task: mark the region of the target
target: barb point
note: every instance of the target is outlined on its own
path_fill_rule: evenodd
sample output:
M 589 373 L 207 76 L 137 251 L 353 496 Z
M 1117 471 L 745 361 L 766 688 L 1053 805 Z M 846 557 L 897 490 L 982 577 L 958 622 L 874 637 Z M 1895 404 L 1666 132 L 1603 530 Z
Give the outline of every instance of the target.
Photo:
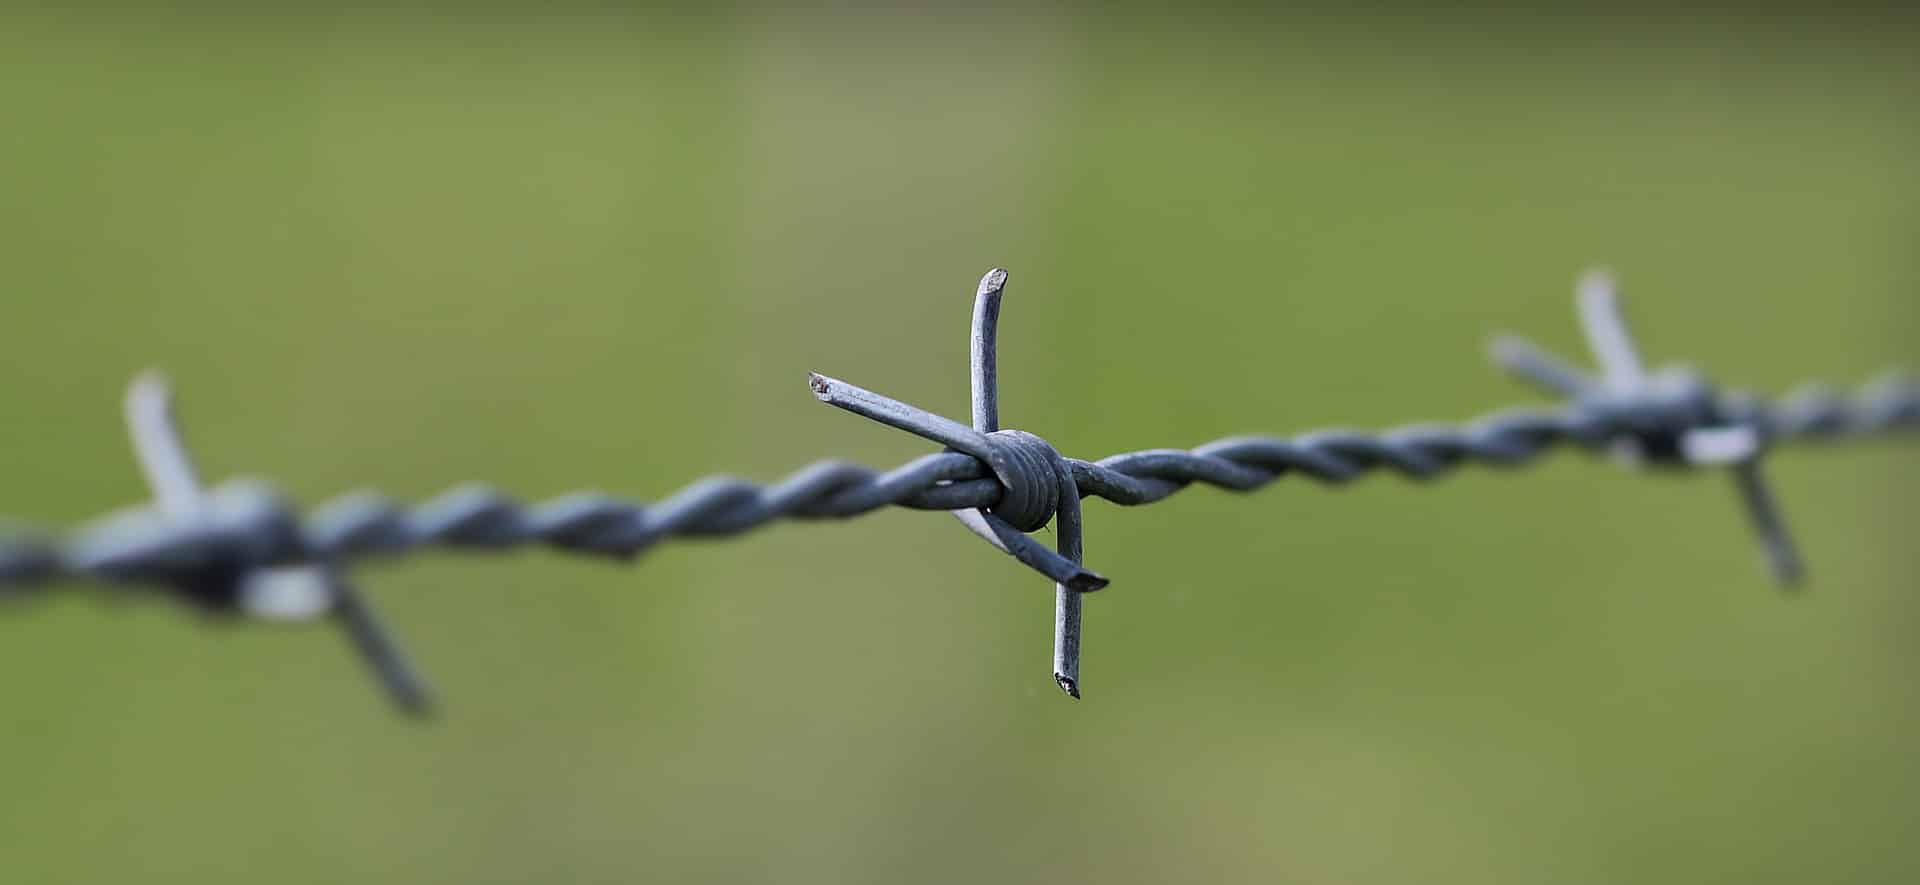
M 146 407 L 151 408 L 170 409 L 171 389 L 164 374 L 156 369 L 147 369 L 136 375 L 129 385 L 126 396 L 127 403 L 130 408 Z
M 830 395 L 831 389 L 831 380 L 817 373 L 809 372 L 809 386 L 817 397 L 824 399 Z
M 976 297 L 997 294 L 1004 288 L 1009 273 L 1001 268 L 992 268 L 981 280 L 977 289 Z
M 1518 336 L 1502 332 L 1490 338 L 1487 343 L 1487 353 L 1498 364 L 1505 365 L 1522 358 L 1533 349 L 1531 344 Z
M 1077 592 L 1086 593 L 1097 591 L 1109 586 L 1110 580 L 1097 573 L 1083 569 L 1065 582 L 1068 588 Z
M 1079 689 L 1075 680 L 1056 672 L 1055 677 L 1057 683 L 1063 692 L 1073 699 L 1077 700 L 1081 698 Z
M 1588 269 L 1580 278 L 1577 286 L 1578 296 L 1581 300 L 1599 299 L 1612 299 L 1616 297 L 1617 281 L 1611 270 L 1603 267 Z

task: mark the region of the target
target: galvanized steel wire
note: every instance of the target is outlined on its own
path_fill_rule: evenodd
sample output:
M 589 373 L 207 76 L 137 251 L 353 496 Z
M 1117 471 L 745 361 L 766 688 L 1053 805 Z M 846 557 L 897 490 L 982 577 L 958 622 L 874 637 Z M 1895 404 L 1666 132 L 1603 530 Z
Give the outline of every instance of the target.
M 997 270 L 981 283 L 975 321 L 975 428 L 934 416 L 836 379 L 812 374 L 808 384 L 821 400 L 944 443 L 947 448 L 884 471 L 837 459 L 816 461 L 769 485 L 725 475 L 702 478 L 651 504 L 588 491 L 530 504 L 483 485 L 462 486 L 413 506 L 368 491 L 346 495 L 302 515 L 290 501 L 260 481 L 230 481 L 200 498 L 133 508 L 63 533 L 13 527 L 0 532 L 0 592 L 21 592 L 80 579 L 169 589 L 211 609 L 232 608 L 235 576 L 270 567 L 315 566 L 336 574 L 361 559 L 392 559 L 429 548 L 496 551 L 538 544 L 565 552 L 630 559 L 669 539 L 739 536 L 782 519 L 846 519 L 888 508 L 982 512 L 1025 534 L 1054 520 L 1062 493 L 1133 507 L 1157 502 L 1195 484 L 1246 493 L 1291 475 L 1341 485 L 1382 470 L 1427 480 L 1471 464 L 1512 470 L 1563 447 L 1595 452 L 1633 448 L 1641 460 L 1674 466 L 1757 462 L 1761 453 L 1777 445 L 1911 435 L 1920 428 L 1920 380 L 1894 373 L 1849 392 L 1811 384 L 1775 400 L 1714 388 L 1690 372 L 1641 373 L 1604 277 L 1583 282 L 1582 311 L 1606 376 L 1597 381 L 1516 339 L 1496 343 L 1496 359 L 1512 372 L 1567 400 L 1555 408 L 1510 408 L 1456 424 L 1418 424 L 1382 431 L 1320 430 L 1289 437 L 1235 436 L 1188 449 L 1148 448 L 1091 461 L 1061 456 L 1036 435 L 998 429 L 991 335 L 1006 274 Z M 1107 579 L 1061 556 L 1001 530 L 995 542 L 1076 593 L 1100 588 Z M 1729 429 L 1748 434 L 1745 446 L 1728 458 L 1702 457 L 1690 436 Z M 360 610 L 349 593 L 334 607 Z M 987 339 L 984 370 L 979 338 L 984 320 Z
M 653 504 L 584 491 L 529 505 L 484 485 L 463 485 L 412 507 L 366 491 L 340 497 L 299 518 L 291 502 L 260 481 L 232 480 L 212 492 L 206 511 L 186 520 L 144 507 L 108 517 L 61 537 L 16 525 L 0 538 L 0 587 L 20 589 L 76 578 L 163 585 L 214 563 L 253 567 L 393 557 L 430 547 L 501 550 L 539 544 L 565 552 L 630 558 L 669 538 L 738 536 L 781 519 L 845 519 L 892 507 L 931 511 L 995 507 L 1005 492 L 982 460 L 957 452 L 927 454 L 885 472 L 839 459 L 820 459 L 767 486 L 727 475 L 702 478 Z M 1663 417 L 1659 403 L 1582 403 L 1558 409 L 1512 408 L 1456 425 L 1419 424 L 1378 432 L 1318 430 L 1289 438 L 1235 435 L 1186 450 L 1162 448 L 1122 453 L 1095 461 L 1067 458 L 1080 494 L 1131 507 L 1159 502 L 1195 483 L 1238 492 L 1258 490 L 1289 474 L 1338 485 L 1382 469 L 1424 480 L 1470 464 L 1507 468 L 1523 466 L 1565 445 L 1596 451 L 1657 426 Z M 1777 401 L 1753 404 L 1751 414 L 1773 443 L 1822 442 L 1920 431 L 1920 382 L 1890 375 L 1848 394 L 1811 385 Z

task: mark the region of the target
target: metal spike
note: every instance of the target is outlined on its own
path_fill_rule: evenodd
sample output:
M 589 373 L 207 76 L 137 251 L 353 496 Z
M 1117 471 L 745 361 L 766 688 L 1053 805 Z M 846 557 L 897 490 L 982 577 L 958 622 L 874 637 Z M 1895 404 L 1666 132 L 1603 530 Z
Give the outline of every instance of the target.
M 201 598 L 227 600 L 250 615 L 271 619 L 288 619 L 331 608 L 362 658 L 374 672 L 397 708 L 413 716 L 423 715 L 431 709 L 430 692 L 368 604 L 332 565 L 279 569 L 257 569 L 238 575 L 223 574 L 207 578 L 236 585 L 200 589 Z M 160 375 L 150 372 L 138 376 L 128 390 L 125 412 L 137 459 L 155 495 L 158 508 L 173 519 L 191 520 L 203 512 L 207 500 L 180 434 L 172 406 L 171 390 Z

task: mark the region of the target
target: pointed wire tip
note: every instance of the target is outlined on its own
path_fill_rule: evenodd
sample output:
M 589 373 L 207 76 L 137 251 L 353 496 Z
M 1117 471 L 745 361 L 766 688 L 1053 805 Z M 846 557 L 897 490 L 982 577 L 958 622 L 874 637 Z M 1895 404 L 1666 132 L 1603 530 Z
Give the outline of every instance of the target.
M 1598 267 L 1589 270 L 1582 274 L 1577 285 L 1578 298 L 1584 300 L 1610 300 L 1616 297 L 1617 282 L 1612 270 L 1602 267 Z
M 404 697 L 394 697 L 394 704 L 397 710 L 405 716 L 409 722 L 430 722 L 437 719 L 439 710 L 432 697 L 423 694 Z
M 976 297 L 981 297 L 998 294 L 1004 289 L 1009 273 L 1003 268 L 993 268 L 983 276 L 977 288 Z
M 1505 365 L 1518 361 L 1535 349 L 1529 341 L 1519 336 L 1507 333 L 1500 333 L 1491 337 L 1486 343 L 1486 353 L 1496 364 Z
M 1801 595 L 1807 588 L 1807 570 L 1804 562 L 1788 540 L 1785 546 L 1777 547 L 1770 546 L 1768 551 L 1769 566 L 1776 584 L 1782 593 L 1790 595 Z
M 410 722 L 430 722 L 438 718 L 440 709 L 434 694 L 424 685 L 412 679 L 389 683 L 385 685 L 387 696 L 394 710 Z
M 1097 591 L 1109 586 L 1110 580 L 1097 573 L 1083 569 L 1069 578 L 1064 584 L 1067 588 L 1080 593 L 1088 593 Z
M 126 395 L 126 403 L 129 408 L 154 405 L 164 408 L 169 404 L 171 397 L 171 388 L 164 374 L 155 369 L 146 369 L 137 374 L 130 383 Z
M 830 395 L 832 387 L 832 380 L 820 374 L 810 372 L 808 378 L 809 387 L 818 398 L 825 399 Z
M 1055 673 L 1054 677 L 1061 690 L 1070 697 L 1076 700 L 1080 699 L 1081 695 L 1076 680 L 1059 673 Z

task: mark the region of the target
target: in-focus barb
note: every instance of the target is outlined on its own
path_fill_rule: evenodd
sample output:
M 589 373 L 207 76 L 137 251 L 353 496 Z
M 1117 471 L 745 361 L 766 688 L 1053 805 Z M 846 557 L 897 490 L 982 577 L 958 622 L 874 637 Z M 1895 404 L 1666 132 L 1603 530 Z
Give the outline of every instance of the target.
M 986 274 L 977 286 L 970 339 L 970 390 L 974 430 L 991 435 L 999 430 L 997 343 L 997 329 L 1008 272 L 997 267 Z M 1079 668 L 1083 598 L 1081 592 L 1067 585 L 1056 583 L 1052 670 L 1056 684 L 1069 696 L 1077 699 L 1081 697 Z M 1082 519 L 1077 484 L 1070 473 L 1060 479 L 1064 488 L 1072 492 L 1059 498 L 1056 549 L 1059 554 L 1077 564 L 1084 556 Z M 986 508 L 954 510 L 954 515 L 975 534 L 1005 550 L 1004 536 L 1016 530 Z M 1063 466 L 1057 454 L 1048 461 L 1056 470 Z
M 1079 658 L 1082 593 L 1100 589 L 1108 580 L 1080 565 L 1083 549 L 1080 491 L 1071 464 L 1038 435 L 999 428 L 997 377 L 997 326 L 1007 273 L 997 267 L 984 275 L 976 291 L 970 351 L 972 428 L 836 379 L 811 374 L 810 387 L 825 402 L 971 455 L 985 464 L 1001 486 L 999 497 L 991 506 L 953 510 L 954 515 L 978 536 L 1053 580 L 1056 586 L 1053 674 L 1057 685 L 1071 697 L 1080 698 Z M 1028 535 L 1051 521 L 1056 523 L 1057 549 L 1051 552 Z
M 1622 313 L 1614 281 L 1608 273 L 1593 270 L 1581 279 L 1575 296 L 1582 327 L 1601 372 L 1595 379 L 1520 338 L 1496 338 L 1492 350 L 1495 361 L 1510 373 L 1554 396 L 1567 398 L 1586 411 L 1624 425 L 1630 432 L 1614 441 L 1614 450 L 1621 459 L 1635 465 L 1687 467 L 1725 465 L 1733 470 L 1739 495 L 1777 581 L 1784 587 L 1795 587 L 1804 576 L 1803 564 L 1762 472 L 1761 459 L 1770 441 L 1768 415 L 1746 398 L 1718 395 L 1699 374 L 1678 366 L 1648 373 Z
M 981 434 L 964 425 L 886 397 L 844 381 L 815 373 L 809 376 L 810 387 L 821 401 L 935 442 L 985 463 L 999 485 L 996 502 L 988 506 L 989 513 L 1016 530 L 991 540 L 1021 562 L 1052 579 L 1084 593 L 1107 587 L 1107 579 L 1043 546 L 1026 534 L 1046 526 L 1057 508 L 1063 483 L 1071 490 L 1074 475 L 1069 471 L 1037 469 L 1036 464 L 1044 464 L 1059 456 L 1042 439 L 1018 430 Z M 940 480 L 933 488 L 943 488 L 950 481 Z
M 370 607 L 333 564 L 272 568 L 229 558 L 214 557 L 190 568 L 175 578 L 174 590 L 202 609 L 221 614 L 242 614 L 266 620 L 304 620 L 330 612 L 339 620 L 350 641 L 379 678 L 396 706 L 409 714 L 422 715 L 430 711 L 430 696 L 427 688 Z M 170 390 L 160 375 L 149 373 L 135 379 L 126 398 L 126 416 L 138 463 L 155 495 L 157 510 L 168 520 L 185 525 L 209 519 L 214 502 L 204 493 L 175 423 Z

